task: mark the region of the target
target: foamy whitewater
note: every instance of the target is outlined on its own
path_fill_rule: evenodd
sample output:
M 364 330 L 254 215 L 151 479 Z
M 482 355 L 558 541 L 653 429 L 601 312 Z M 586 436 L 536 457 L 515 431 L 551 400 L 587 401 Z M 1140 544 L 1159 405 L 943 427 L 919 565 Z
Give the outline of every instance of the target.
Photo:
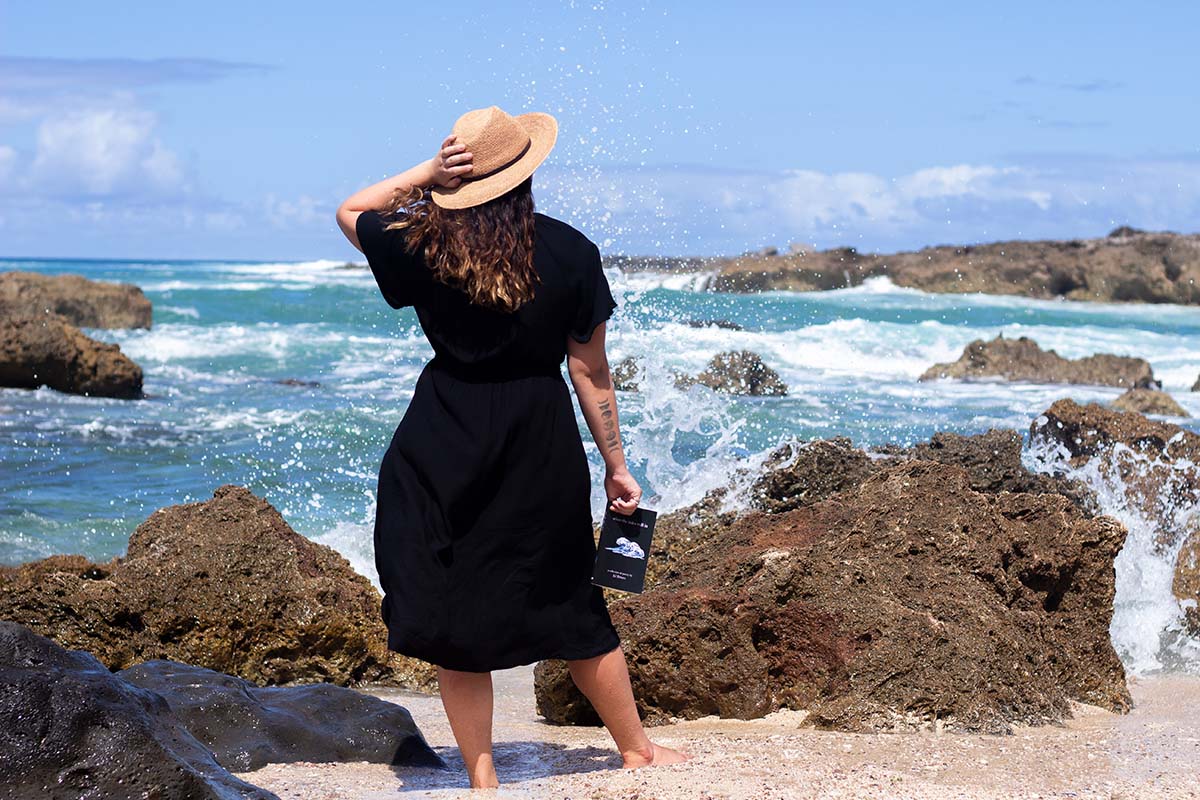
M 410 309 L 395 311 L 383 302 L 368 271 L 329 261 L 293 263 L 0 260 L 0 269 L 79 274 L 140 285 L 155 306 L 152 330 L 88 330 L 95 338 L 115 342 L 144 368 L 147 399 L 133 402 L 70 396 L 51 391 L 0 390 L 0 563 L 17 563 L 57 553 L 79 553 L 98 560 L 121 554 L 134 527 L 160 506 L 207 499 L 221 483 L 243 484 L 275 505 L 297 531 L 342 551 L 361 573 L 375 579 L 371 550 L 376 470 L 423 365 L 432 354 Z M 1147 358 L 1168 391 L 1194 415 L 1200 416 L 1200 394 L 1188 391 L 1200 371 L 1200 310 L 1174 306 L 1086 304 L 979 295 L 935 295 L 896 287 L 880 278 L 853 289 L 816 293 L 717 294 L 705 291 L 709 274 L 608 273 L 621 308 L 609 326 L 610 359 L 634 355 L 644 358 L 643 391 L 619 396 L 629 461 L 653 506 L 665 511 L 694 501 L 781 442 L 844 435 L 863 445 L 915 443 L 941 430 L 971 434 L 1000 426 L 1026 431 L 1039 413 L 1060 397 L 1109 402 L 1119 389 L 994 383 L 917 382 L 916 377 L 932 363 L 954 360 L 972 339 L 1026 335 L 1070 358 L 1104 351 Z M 1096 471 L 1079 475 L 1096 490 L 1103 508 L 1130 527 L 1129 541 L 1119 559 L 1114 642 L 1131 671 L 1200 670 L 1200 645 L 1181 634 L 1182 609 L 1169 588 L 1180 540 L 1162 541 L 1151 522 L 1130 509 L 1119 481 Z M 784 398 L 731 398 L 697 387 L 674 389 L 671 371 L 698 372 L 717 351 L 746 348 L 757 352 L 790 386 Z M 594 470 L 593 511 L 602 509 L 599 454 L 584 435 Z M 1029 452 L 1027 462 L 1035 469 L 1061 468 L 1061 454 Z M 731 320 L 745 330 L 688 324 L 700 320 Z M 1196 512 L 1196 502 L 1173 510 L 1180 519 Z M 1172 420 L 1197 430 L 1196 420 Z

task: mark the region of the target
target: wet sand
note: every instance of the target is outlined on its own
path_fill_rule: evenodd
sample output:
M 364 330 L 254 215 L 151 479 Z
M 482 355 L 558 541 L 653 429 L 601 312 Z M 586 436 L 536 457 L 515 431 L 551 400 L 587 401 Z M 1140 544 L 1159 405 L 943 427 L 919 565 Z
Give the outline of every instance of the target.
M 823 732 L 799 727 L 804 714 L 784 711 L 753 721 L 723 720 L 713 717 L 653 728 L 650 735 L 658 742 L 690 752 L 694 760 L 680 766 L 624 771 L 604 729 L 547 726 L 534 711 L 532 667 L 496 672 L 495 756 L 502 787 L 497 792 L 469 792 L 459 756 L 438 698 L 383 689 L 371 693 L 408 707 L 430 744 L 450 764 L 450 771 L 405 768 L 365 763 L 272 765 L 240 776 L 289 800 L 372 800 L 404 797 L 461 798 L 465 797 L 660 800 L 856 798 L 1200 798 L 1200 677 L 1161 677 L 1130 682 L 1136 709 L 1124 716 L 1080 704 L 1066 725 L 1018 729 L 1011 737 L 938 733 L 866 735 Z

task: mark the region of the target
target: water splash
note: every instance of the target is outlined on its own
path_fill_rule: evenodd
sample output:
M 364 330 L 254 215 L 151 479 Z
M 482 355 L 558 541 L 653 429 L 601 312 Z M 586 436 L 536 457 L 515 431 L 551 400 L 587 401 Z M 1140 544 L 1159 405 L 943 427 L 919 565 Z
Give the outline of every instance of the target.
M 1178 556 L 1188 534 L 1200 524 L 1200 467 L 1189 460 L 1138 452 L 1121 443 L 1079 466 L 1071 466 L 1068 448 L 1046 437 L 1034 437 L 1023 453 L 1024 465 L 1033 472 L 1062 475 L 1082 483 L 1090 490 L 1100 512 L 1122 521 L 1129 532 L 1125 544 L 1115 561 L 1116 594 L 1110 632 L 1115 649 L 1129 672 L 1136 675 L 1165 671 L 1182 671 L 1200 674 L 1200 639 L 1188 635 L 1184 627 L 1185 603 L 1174 595 L 1173 583 Z M 1155 487 L 1153 495 L 1148 495 L 1142 479 Z M 1041 417 L 1034 426 L 1045 423 Z

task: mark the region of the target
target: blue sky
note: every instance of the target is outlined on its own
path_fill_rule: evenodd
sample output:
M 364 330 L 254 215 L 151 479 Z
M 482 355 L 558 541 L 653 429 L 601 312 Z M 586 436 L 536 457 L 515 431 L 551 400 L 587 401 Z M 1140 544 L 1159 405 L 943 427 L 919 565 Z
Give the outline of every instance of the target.
M 576 224 L 611 253 L 723 254 L 796 241 L 864 249 L 914 248 L 933 243 L 1102 235 L 1117 225 L 1200 231 L 1200 102 L 1194 58 L 1200 3 L 1167 1 L 1142 8 L 1105 2 L 910 3 L 380 3 L 230 2 L 109 4 L 0 2 L 0 255 L 151 258 L 348 259 L 356 256 L 332 221 L 337 204 L 356 189 L 429 157 L 460 112 L 494 103 L 511 112 L 546 110 L 560 118 L 560 142 L 534 179 L 539 209 Z

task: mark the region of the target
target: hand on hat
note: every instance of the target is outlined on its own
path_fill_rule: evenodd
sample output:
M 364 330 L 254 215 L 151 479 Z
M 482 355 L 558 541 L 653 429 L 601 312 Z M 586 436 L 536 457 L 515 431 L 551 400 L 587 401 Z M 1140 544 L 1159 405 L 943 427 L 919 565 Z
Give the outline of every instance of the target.
M 462 177 L 473 169 L 472 159 L 473 155 L 466 151 L 466 145 L 455 143 L 457 138 L 456 134 L 450 134 L 443 142 L 439 151 L 431 161 L 435 184 L 451 189 L 457 187 L 462 181 Z

